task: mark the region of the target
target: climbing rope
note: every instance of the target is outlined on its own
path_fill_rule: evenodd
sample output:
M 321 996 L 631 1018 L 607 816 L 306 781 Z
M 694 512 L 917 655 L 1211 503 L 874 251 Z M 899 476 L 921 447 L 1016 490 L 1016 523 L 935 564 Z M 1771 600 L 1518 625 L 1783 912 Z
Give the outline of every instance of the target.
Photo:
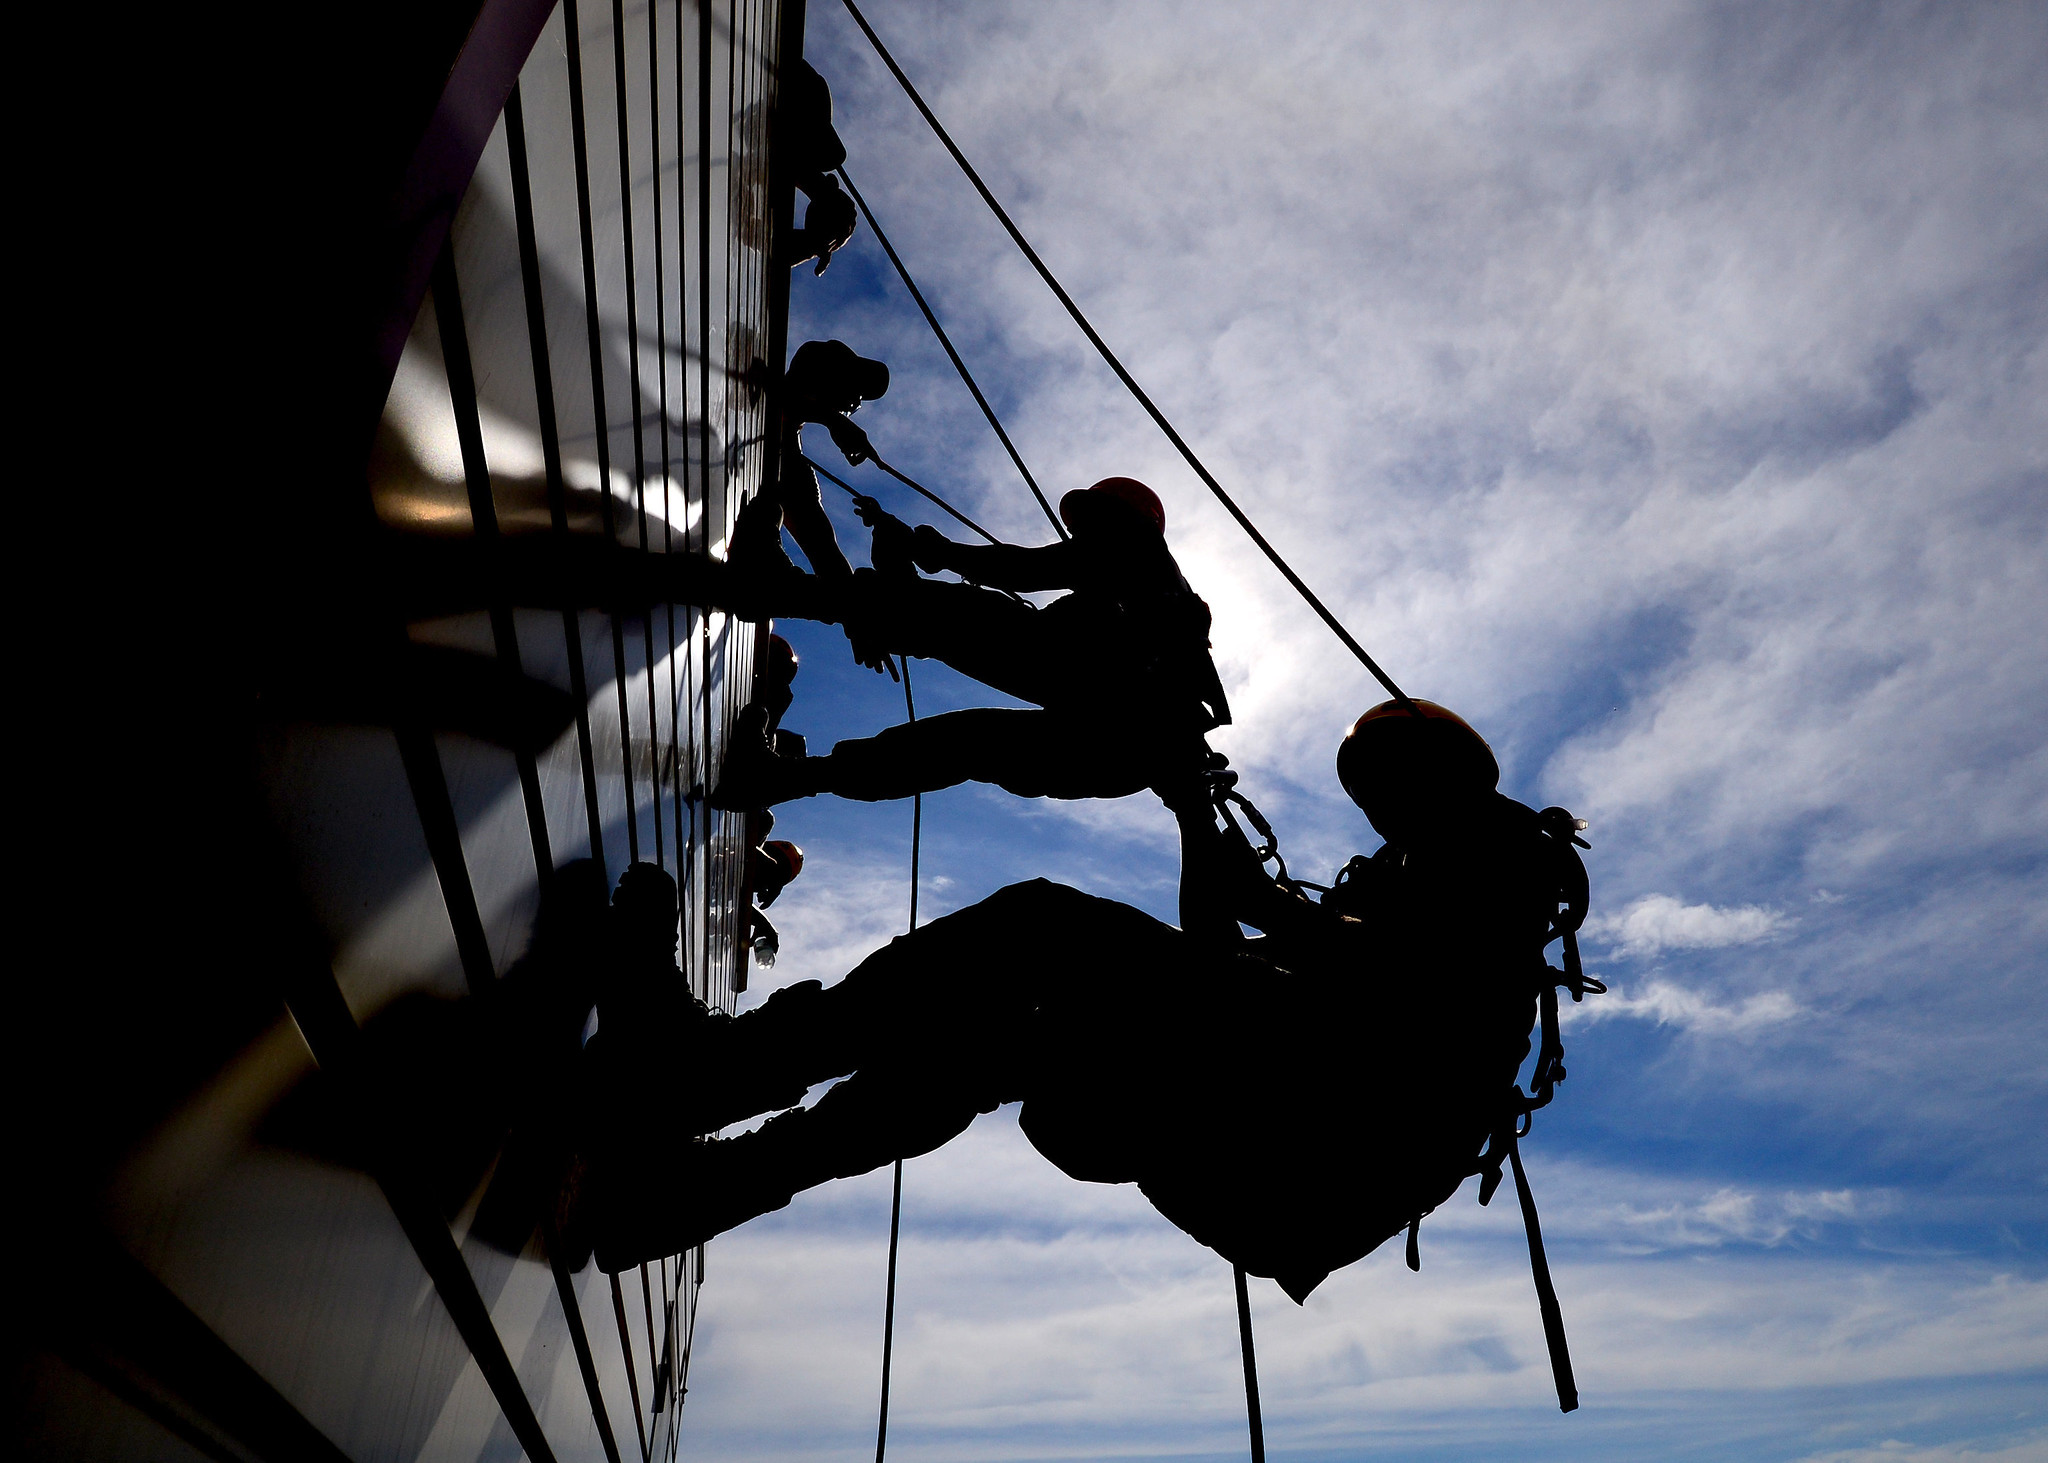
M 899 1158 L 894 1165 L 885 1304 L 885 1317 L 877 1442 L 876 1463 L 883 1463 L 886 1444 L 893 1355 L 893 1336 L 900 1233 L 903 1161 Z M 913 794 L 913 820 L 910 867 L 909 929 L 914 932 L 918 924 L 918 896 L 920 880 L 921 837 L 921 793 Z M 901 656 L 901 677 L 905 695 L 907 720 L 913 724 L 916 719 L 913 691 L 907 656 Z
M 871 230 L 934 334 L 1059 537 L 1067 538 L 1067 531 L 1033 476 L 958 352 L 884 232 L 870 207 L 842 165 L 837 174 L 868 223 Z
M 1209 489 L 1263 553 L 1358 660 L 1405 709 L 1417 711 L 1412 702 L 1278 552 L 1213 475 L 1093 327 L 974 169 L 852 0 L 842 0 L 852 17 L 933 131 L 998 220 L 1097 351 Z
M 882 460 L 879 456 L 870 458 L 878 468 L 910 487 L 945 512 L 993 545 L 1003 543 L 997 537 L 956 509 L 935 493 L 919 484 Z M 864 497 L 860 490 L 814 460 L 803 455 L 802 460 L 820 475 L 856 497 Z
M 854 1 L 842 0 L 850 15 L 931 129 L 1020 250 L 1095 349 L 1237 524 L 1351 653 L 1410 715 L 1423 714 L 1253 523 L 1101 337 L 964 155 Z M 1487 1203 L 1500 1182 L 1503 1162 L 1512 1167 L 1531 1256 L 1531 1264 L 1561 1411 L 1576 1410 L 1578 1399 L 1560 1312 L 1518 1143 L 1528 1130 L 1529 1114 L 1551 1101 L 1556 1083 L 1565 1077 L 1562 1043 L 1557 1030 L 1556 987 L 1563 985 L 1575 1000 L 1606 988 L 1583 974 L 1576 945 L 1576 922 L 1559 921 L 1552 935 L 1563 934 L 1566 969 L 1540 992 L 1544 1035 L 1528 1097 L 1515 1088 L 1507 1119 L 1480 1159 L 1480 1203 Z M 1060 525 L 1008 436 L 866 204 L 842 170 L 840 175 L 910 293 L 1057 531 Z M 1264 1463 L 1264 1441 L 1245 1273 L 1234 1266 L 1253 1463 Z M 1217 789 L 1216 806 L 1234 826 L 1233 806 L 1241 810 L 1261 836 L 1260 859 L 1276 862 L 1281 883 L 1292 886 L 1270 825 L 1248 801 L 1226 784 Z M 900 1162 L 892 1214 L 888 1303 L 885 1321 L 882 1420 L 876 1463 L 881 1463 L 885 1435 L 900 1201 Z M 995 537 L 878 457 L 875 464 L 992 542 Z M 1407 1264 L 1419 1270 L 1418 1215 L 1408 1225 Z M 850 491 L 851 487 L 828 472 L 824 474 Z M 913 871 L 918 856 L 913 832 Z
M 1265 1452 L 1260 1394 L 1258 1385 L 1246 1272 L 1241 1265 L 1234 1265 L 1233 1269 L 1243 1367 L 1245 1382 L 1252 1463 L 1265 1463 Z

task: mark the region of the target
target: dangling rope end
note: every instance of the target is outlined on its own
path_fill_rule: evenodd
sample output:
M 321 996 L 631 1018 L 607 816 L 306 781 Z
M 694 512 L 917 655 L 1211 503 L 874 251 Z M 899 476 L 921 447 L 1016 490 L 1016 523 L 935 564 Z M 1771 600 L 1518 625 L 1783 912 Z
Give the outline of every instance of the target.
M 1511 1141 L 1507 1150 L 1525 1223 L 1533 1276 L 1561 1413 L 1577 1410 L 1579 1400 L 1560 1309 L 1547 1261 L 1535 1205 L 1517 1145 Z

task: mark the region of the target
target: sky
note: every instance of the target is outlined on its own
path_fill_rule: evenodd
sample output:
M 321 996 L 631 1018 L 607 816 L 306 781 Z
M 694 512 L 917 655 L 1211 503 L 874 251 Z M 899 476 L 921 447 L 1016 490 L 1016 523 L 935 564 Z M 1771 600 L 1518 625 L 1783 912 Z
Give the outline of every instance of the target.
M 1423 1225 L 1419 1275 L 1391 1248 L 1337 1274 L 1299 1308 L 1262 1280 L 1252 1286 L 1268 1446 L 1276 1457 L 1783 1460 L 1811 1463 L 2007 1463 L 2048 1457 L 2048 1049 L 2044 612 L 2048 612 L 2048 10 L 2022 5 L 871 3 L 866 12 L 1053 269 L 1222 482 L 1405 689 L 1458 708 L 1494 743 L 1509 795 L 1590 820 L 1588 962 L 1614 989 L 1567 1013 L 1571 1076 L 1525 1146 L 1585 1402 L 1556 1412 L 1518 1214 L 1464 1190 Z M 909 1459 L 1241 1458 L 1247 1439 L 1229 1269 L 1125 1188 L 1076 1184 L 1034 1153 L 1005 1109 L 906 1170 L 889 1453 Z M 1343 727 L 1383 695 L 1226 518 L 1032 275 L 835 3 L 812 0 L 807 54 L 832 83 L 850 169 L 1049 490 L 1128 473 L 1160 491 L 1174 550 L 1216 615 L 1215 650 L 1238 720 L 1214 737 L 1309 878 L 1378 842 L 1333 777 Z M 857 1458 L 873 1448 L 889 1200 L 887 1171 L 823 1188 L 711 1245 L 682 1446 L 702 1458 Z M 792 340 L 832 335 L 890 363 L 895 382 L 860 418 L 884 455 L 1014 542 L 1044 542 L 1045 522 L 864 230 L 823 278 L 795 277 Z M 1041 874 L 1172 917 L 1177 847 L 1156 800 L 1035 804 L 971 786 L 925 799 L 921 903 L 927 918 Z M 750 992 L 842 973 L 906 921 L 910 808 L 814 800 L 780 814 L 810 862 L 775 909 L 785 954 Z M 804 659 L 788 724 L 822 747 L 902 718 L 901 687 L 854 666 L 836 630 L 784 625 Z M 993 691 L 917 663 L 919 711 L 1002 703 Z M 849 475 L 915 522 L 918 502 L 865 469 Z M 841 538 L 860 563 L 867 537 L 840 511 Z

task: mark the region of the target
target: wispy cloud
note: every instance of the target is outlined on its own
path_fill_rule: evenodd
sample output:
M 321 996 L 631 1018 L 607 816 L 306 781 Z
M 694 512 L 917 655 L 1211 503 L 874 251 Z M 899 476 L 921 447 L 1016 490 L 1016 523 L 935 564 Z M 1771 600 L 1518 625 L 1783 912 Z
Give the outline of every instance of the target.
M 1708 904 L 1686 904 L 1668 894 L 1649 894 L 1638 899 L 1617 914 L 1591 916 L 1584 929 L 1588 936 L 1613 942 L 1615 956 L 1622 958 L 1653 956 L 1665 950 L 1711 949 L 1762 941 L 1788 928 L 1793 921 L 1782 913 L 1756 904 L 1721 908 Z
M 1697 1449 L 1700 1456 L 2001 1461 L 2018 1445 L 1978 1418 L 1936 1434 L 1900 1414 L 1900 1385 L 2048 1366 L 2036 1227 L 1994 1238 L 2039 1188 L 2048 855 L 2048 580 L 2048 99 L 2048 18 L 2028 7 L 1093 5 L 875 2 L 867 11 L 1093 320 L 1270 537 L 1410 691 L 1456 704 L 1496 743 L 1513 795 L 1593 819 L 1594 941 L 1644 974 L 1576 1007 L 1572 1086 L 1532 1143 L 1579 1142 L 1616 1177 L 1584 1192 L 1554 1158 L 1537 1174 L 1588 1391 L 1664 1426 L 1620 1439 L 1574 1417 L 1573 1457 L 1663 1457 L 1799 1388 L 1841 1388 L 1856 1426 L 1819 1434 L 1801 1413 Z M 905 1447 L 962 1458 L 1239 1450 L 1227 1277 L 1126 1192 L 1061 1184 L 992 1120 L 911 1171 L 932 1226 L 914 1237 Z M 1217 738 L 1310 878 L 1375 840 L 1331 777 L 1336 735 L 1380 690 L 1334 646 L 1078 340 L 834 7 L 812 7 L 810 52 L 834 82 L 853 169 L 1044 483 L 1057 489 L 1124 471 L 1160 488 L 1181 562 L 1206 598 L 1239 722 Z M 1354 1456 L 1399 1427 L 1414 1456 L 1550 1447 L 1485 1431 L 1485 1414 L 1550 1406 L 1514 1215 L 1457 1201 L 1425 1225 L 1423 1277 L 1380 1255 L 1334 1278 L 1306 1311 L 1260 1302 L 1271 1426 L 1300 1446 Z M 720 1249 L 698 1414 L 722 1452 L 763 1452 L 758 1420 L 794 1397 L 809 1420 L 778 1445 L 791 1456 L 857 1455 L 871 1404 L 885 1185 L 854 1183 Z M 1008 537 L 1035 542 L 1045 527 L 917 319 L 857 245 L 823 282 L 798 281 L 796 305 L 899 372 L 865 423 L 885 452 Z M 960 799 L 961 845 L 1060 848 L 1074 870 L 1171 895 L 1172 828 L 1143 802 L 1020 810 Z M 1938 1197 L 1959 1215 L 1948 1257 L 1907 1264 L 1862 1247 L 1891 1204 L 1919 1214 Z M 815 931 L 848 959 L 858 890 Z
M 1705 1035 L 1747 1035 L 1791 1020 L 1802 1014 L 1802 1007 L 1786 992 L 1774 991 L 1753 994 L 1736 1003 L 1718 1003 L 1692 990 L 1666 980 L 1651 980 L 1633 994 L 1616 984 L 1606 994 L 1566 1008 L 1560 1014 L 1564 1026 L 1627 1018 L 1641 1019 L 1689 1033 Z
M 1774 1247 L 1794 1238 L 1815 1239 L 1823 1225 L 1849 1222 L 1891 1207 L 1851 1190 L 1765 1193 L 1725 1186 L 1697 1201 L 1625 1208 L 1614 1216 L 1627 1233 L 1652 1239 L 1661 1247 L 1714 1246 L 1735 1243 Z
M 1874 1446 L 1809 1454 L 1797 1463 L 2037 1463 L 2048 1454 L 2048 1429 L 2030 1429 L 2010 1440 L 1978 1445 L 1954 1445 L 1922 1446 L 1896 1439 L 1884 1441 Z

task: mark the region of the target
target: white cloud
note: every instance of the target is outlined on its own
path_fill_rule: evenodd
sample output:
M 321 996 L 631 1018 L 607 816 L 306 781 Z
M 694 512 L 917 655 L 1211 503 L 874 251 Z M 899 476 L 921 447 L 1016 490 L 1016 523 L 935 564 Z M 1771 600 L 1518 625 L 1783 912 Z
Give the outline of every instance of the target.
M 918 1459 L 1221 1453 L 1242 1445 L 1243 1418 L 1229 1268 L 1157 1217 L 1131 1187 L 1075 1184 L 1032 1153 L 1007 1111 L 907 1168 L 891 1445 Z M 1701 1190 L 1617 1171 L 1593 1171 L 1531 1153 L 1581 1385 L 1595 1412 L 1646 1414 L 1687 1405 L 1757 1414 L 1790 1388 L 1865 1388 L 1977 1374 L 2021 1374 L 2048 1364 L 2048 1295 L 2043 1282 L 1980 1265 L 1892 1260 L 1877 1264 L 1805 1243 L 1832 1226 L 1858 1231 L 1891 1211 L 1891 1196 L 1831 1191 Z M 1421 1275 L 1404 1270 L 1397 1243 L 1336 1275 L 1299 1309 L 1263 1281 L 1253 1286 L 1262 1386 L 1273 1447 L 1353 1446 L 1458 1419 L 1459 1437 L 1526 1424 L 1553 1404 L 1519 1218 L 1511 1198 L 1478 1209 L 1469 1186 L 1423 1225 Z M 770 1458 L 871 1453 L 889 1190 L 887 1171 L 802 1195 L 789 1209 L 713 1243 L 685 1444 L 721 1456 Z M 1613 1445 L 1578 1456 L 1638 1457 Z
M 1585 926 L 1587 936 L 1612 941 L 1617 958 L 1652 956 L 1664 950 L 1711 949 L 1759 942 L 1785 930 L 1793 922 L 1781 912 L 1757 905 L 1718 907 L 1708 904 L 1686 905 L 1671 895 L 1653 894 L 1640 897 L 1618 914 L 1590 917 Z
M 1857 14 L 1818 7 L 1016 5 L 877 4 L 865 8 L 1070 290 L 1247 510 L 1406 688 L 1464 709 L 1501 750 L 1512 793 L 1592 818 L 1595 924 L 1618 958 L 1682 957 L 1777 939 L 1768 989 L 1711 987 L 1682 965 L 1566 1011 L 1575 1023 L 1634 1018 L 1717 1040 L 1610 1079 L 1630 1096 L 1602 1109 L 1575 1085 L 1538 1137 L 1582 1120 L 1616 1171 L 1586 1186 L 1553 1159 L 1536 1176 L 1587 1395 L 1668 1425 L 1575 1456 L 1652 1458 L 1800 1388 L 1849 1388 L 1857 1427 L 1821 1434 L 1803 1416 L 1699 1447 L 1700 1456 L 1879 1458 L 2001 1460 L 2022 1444 L 1958 1424 L 1949 1447 L 1896 1411 L 1902 1386 L 2048 1366 L 2042 1286 L 2032 1259 L 1880 1258 L 1872 1227 L 1938 1192 L 1974 1226 L 2012 1206 L 1935 1178 L 1894 1196 L 1887 1185 L 1959 1162 L 2037 1175 L 2048 764 L 2047 611 L 2048 111 L 2038 84 L 2048 27 L 2023 6 Z M 915 1199 L 891 1451 L 1018 1457 L 1242 1449 L 1226 1274 L 1124 1192 L 1064 1184 L 992 1121 L 910 1170 Z M 1330 775 L 1338 730 L 1381 694 L 1276 578 L 1082 345 L 834 8 L 812 8 L 810 52 L 834 82 L 854 172 L 1048 488 L 1124 471 L 1160 488 L 1183 567 L 1209 602 L 1239 724 L 1217 737 L 1310 878 L 1371 839 Z M 1270 1430 L 1287 1445 L 1353 1455 L 1393 1437 L 1493 1456 L 1526 1446 L 1548 1387 L 1513 1206 L 1460 1199 L 1425 1224 L 1422 1277 L 1383 1254 L 1334 1278 L 1305 1311 L 1258 1300 Z M 870 1449 L 886 1184 L 862 1180 L 719 1243 L 692 1413 L 706 1451 L 814 1456 Z M 840 267 L 797 299 L 897 370 L 901 386 L 863 419 L 885 452 L 1001 533 L 1035 542 L 1044 524 L 900 298 L 838 288 Z M 1131 803 L 1021 813 L 1156 865 L 1170 880 L 1174 848 L 1155 809 Z M 1592 1085 L 1613 1027 L 1575 1040 L 1574 1084 Z M 1678 1174 L 1720 1144 L 1739 1145 L 1754 1170 Z M 802 1412 L 776 1440 L 760 1419 Z
M 1895 1439 L 1887 1440 L 1872 1447 L 1835 1450 L 1807 1455 L 1797 1463 L 2037 1463 L 2048 1456 L 2048 1429 L 2033 1429 L 2010 1441 L 1997 1441 L 1984 1444 L 1921 1446 Z
M 1870 1212 L 1871 1201 L 1850 1190 L 1763 1194 L 1733 1187 L 1724 1187 L 1698 1201 L 1624 1210 L 1618 1217 L 1629 1233 L 1653 1237 L 1660 1246 L 1716 1246 L 1732 1242 L 1774 1247 L 1792 1238 L 1814 1238 L 1822 1224 L 1849 1222 Z
M 1746 997 L 1738 1004 L 1718 1004 L 1694 991 L 1664 980 L 1651 980 L 1633 996 L 1619 986 L 1611 986 L 1607 994 L 1588 997 L 1584 1003 L 1570 1006 L 1560 1012 L 1564 1026 L 1625 1018 L 1643 1019 L 1698 1035 L 1748 1035 L 1799 1016 L 1804 1008 L 1783 991 L 1763 992 Z

